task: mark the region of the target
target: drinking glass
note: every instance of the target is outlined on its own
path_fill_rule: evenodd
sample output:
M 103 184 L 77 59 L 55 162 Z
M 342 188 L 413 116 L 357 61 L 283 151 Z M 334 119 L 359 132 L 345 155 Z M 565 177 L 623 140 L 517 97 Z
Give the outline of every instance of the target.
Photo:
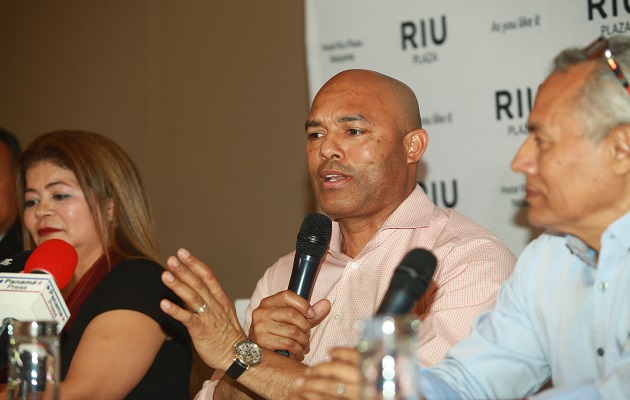
M 59 378 L 60 364 L 59 339 L 60 327 L 56 322 L 48 321 L 19 321 L 13 320 L 8 326 L 9 340 L 8 353 L 9 365 L 7 379 L 8 399 L 31 400 L 48 399 L 59 400 Z
M 417 382 L 417 332 L 419 331 L 421 322 L 413 315 L 390 316 L 386 315 L 365 320 L 359 325 L 363 335 L 357 347 L 361 355 L 361 367 L 362 373 L 361 398 L 370 400 L 393 399 L 407 400 L 420 398 Z

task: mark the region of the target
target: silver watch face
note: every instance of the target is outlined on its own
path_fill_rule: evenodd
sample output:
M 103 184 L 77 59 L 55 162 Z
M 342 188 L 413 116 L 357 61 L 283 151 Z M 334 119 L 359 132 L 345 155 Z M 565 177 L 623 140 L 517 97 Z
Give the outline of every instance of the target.
M 244 364 L 249 366 L 256 365 L 261 361 L 262 356 L 262 352 L 260 347 L 255 343 L 249 340 L 245 340 L 235 345 L 236 351 L 236 357 Z

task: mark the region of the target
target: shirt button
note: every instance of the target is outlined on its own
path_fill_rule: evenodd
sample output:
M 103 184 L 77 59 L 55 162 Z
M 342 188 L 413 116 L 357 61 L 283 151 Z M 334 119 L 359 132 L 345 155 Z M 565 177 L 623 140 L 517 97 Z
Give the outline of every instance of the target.
M 598 286 L 598 288 L 602 291 L 604 291 L 608 289 L 609 285 L 609 283 L 607 282 L 600 282 Z
M 341 313 L 337 313 L 336 315 L 335 313 L 334 319 L 336 320 L 340 320 L 342 317 Z
M 599 348 L 597 349 L 597 353 L 599 356 L 603 356 L 604 354 L 605 353 L 603 348 Z
M 357 261 L 353 261 L 352 263 L 351 261 L 351 268 L 353 269 L 357 269 L 358 267 L 358 263 Z

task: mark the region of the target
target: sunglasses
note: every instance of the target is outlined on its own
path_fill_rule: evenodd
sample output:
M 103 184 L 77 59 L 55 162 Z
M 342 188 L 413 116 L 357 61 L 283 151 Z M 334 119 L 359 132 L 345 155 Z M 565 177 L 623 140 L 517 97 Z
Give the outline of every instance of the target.
M 600 37 L 592 43 L 586 47 L 583 51 L 587 58 L 591 60 L 604 56 L 609 66 L 621 84 L 630 96 L 630 85 L 627 79 L 623 73 L 620 66 L 615 60 L 611 51 L 608 40 L 604 37 Z

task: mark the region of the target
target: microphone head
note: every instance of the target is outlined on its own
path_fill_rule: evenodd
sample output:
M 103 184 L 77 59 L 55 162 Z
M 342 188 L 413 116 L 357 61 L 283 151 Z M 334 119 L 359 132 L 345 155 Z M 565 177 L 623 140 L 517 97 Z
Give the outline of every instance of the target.
M 78 262 L 78 256 L 76 250 L 68 243 L 60 239 L 50 239 L 45 241 L 35 248 L 25 264 L 24 272 L 28 273 L 39 272 L 43 272 L 51 274 L 54 278 L 59 289 L 63 289 L 70 281 L 76 269 Z
M 332 222 L 330 218 L 324 215 L 316 213 L 309 213 L 304 219 L 297 237 L 296 248 L 296 253 L 301 254 L 306 254 L 320 258 L 324 256 L 329 245 L 331 237 L 332 226 Z
M 410 293 L 413 298 L 419 299 L 428 288 L 437 264 L 437 260 L 433 254 L 427 250 L 418 248 L 408 252 L 394 272 L 390 286 L 399 288 Z

